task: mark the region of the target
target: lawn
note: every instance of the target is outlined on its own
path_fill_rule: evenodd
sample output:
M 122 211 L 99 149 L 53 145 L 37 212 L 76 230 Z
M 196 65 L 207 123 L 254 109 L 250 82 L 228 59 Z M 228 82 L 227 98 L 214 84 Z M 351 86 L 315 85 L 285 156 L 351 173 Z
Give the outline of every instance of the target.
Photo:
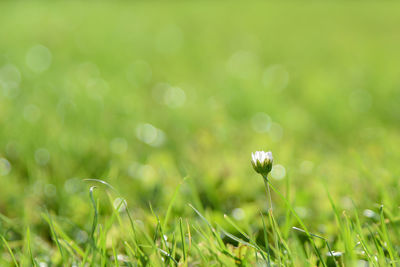
M 221 1 L 5 1 L 0 3 L 0 266 L 255 266 L 398 266 L 400 262 L 400 180 L 400 4 L 393 1 L 271 1 L 267 2 Z M 271 151 L 274 159 L 272 172 L 268 175 L 273 209 L 262 177 L 251 166 L 251 153 L 260 150 Z

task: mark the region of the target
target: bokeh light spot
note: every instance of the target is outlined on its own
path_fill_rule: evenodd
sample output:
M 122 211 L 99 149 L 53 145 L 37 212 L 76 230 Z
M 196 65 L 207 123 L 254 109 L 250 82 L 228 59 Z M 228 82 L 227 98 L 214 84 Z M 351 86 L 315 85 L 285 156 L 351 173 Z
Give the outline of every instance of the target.
M 169 107 L 173 108 L 177 108 L 183 106 L 186 100 L 186 95 L 184 91 L 181 88 L 177 87 L 169 87 L 166 91 L 164 95 L 164 103 Z
M 368 218 L 374 218 L 376 215 L 377 214 L 373 211 L 369 209 L 365 209 L 363 212 L 363 215 Z
M 273 65 L 269 67 L 263 72 L 262 78 L 262 82 L 265 87 L 269 89 L 280 91 L 287 87 L 289 80 L 289 74 L 287 70 L 281 65 Z
M 0 158 L 0 176 L 5 176 L 9 174 L 11 170 L 11 166 L 10 162 L 6 159 L 4 158 Z
M 148 123 L 143 123 L 145 124 L 139 124 L 136 129 L 136 135 L 139 140 L 151 146 L 157 147 L 162 145 L 164 143 L 165 139 L 165 135 L 163 131 L 159 129 Z
M 64 186 L 65 191 L 69 194 L 74 194 L 76 193 L 80 190 L 81 180 L 77 178 L 72 178 L 65 181 Z
M 237 220 L 241 220 L 245 218 L 245 213 L 243 209 L 239 208 L 235 208 L 232 212 L 232 216 Z
M 15 66 L 11 64 L 7 64 L 0 68 L 0 88 L 4 89 L 3 90 L 3 93 L 5 97 L 12 98 L 18 95 L 19 91 L 19 87 L 21 80 L 21 74 L 18 68 Z
M 107 82 L 100 78 L 89 78 L 86 84 L 86 92 L 89 97 L 94 100 L 102 101 L 104 96 L 109 90 L 109 86 Z
M 127 208 L 127 204 L 126 200 L 120 197 L 119 197 L 114 200 L 113 205 L 115 210 L 118 210 L 118 212 L 122 212 L 126 210 Z
M 84 230 L 81 230 L 77 231 L 77 232 L 75 236 L 76 241 L 77 239 L 77 243 L 81 244 L 87 242 L 88 238 L 88 236 L 87 232 L 83 231 Z
M 298 206 L 294 208 L 296 212 L 299 216 L 301 218 L 305 218 L 307 217 L 309 213 L 309 209 L 305 207 L 299 206 Z
M 259 133 L 265 133 L 269 131 L 271 127 L 271 120 L 270 116 L 264 113 L 257 113 L 252 117 L 251 122 L 253 130 Z
M 48 150 L 44 148 L 40 148 L 36 150 L 35 153 L 34 157 L 37 164 L 43 166 L 47 165 L 50 159 L 50 154 Z
M 37 73 L 40 73 L 45 71 L 50 67 L 52 59 L 52 55 L 49 49 L 46 47 L 42 45 L 35 45 L 29 49 L 26 55 L 26 63 L 29 68 L 33 71 Z
M 286 175 L 286 170 L 284 166 L 279 164 L 274 164 L 272 168 L 271 173 L 272 178 L 279 180 L 283 179 Z

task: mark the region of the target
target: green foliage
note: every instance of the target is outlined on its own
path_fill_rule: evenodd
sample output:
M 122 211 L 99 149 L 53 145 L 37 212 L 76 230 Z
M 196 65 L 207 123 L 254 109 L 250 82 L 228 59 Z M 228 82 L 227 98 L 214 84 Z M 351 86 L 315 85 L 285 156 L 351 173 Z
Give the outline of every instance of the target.
M 399 265 L 400 236 L 399 187 L 400 63 L 399 4 L 394 2 L 253 2 L 147 2 L 7 1 L 0 4 L 0 266 L 193 266 L 197 265 L 226 266 L 347 266 L 368 264 L 372 266 Z M 273 151 L 274 166 L 269 177 L 273 207 L 271 211 L 262 179 L 251 167 L 251 153 L 260 150 Z

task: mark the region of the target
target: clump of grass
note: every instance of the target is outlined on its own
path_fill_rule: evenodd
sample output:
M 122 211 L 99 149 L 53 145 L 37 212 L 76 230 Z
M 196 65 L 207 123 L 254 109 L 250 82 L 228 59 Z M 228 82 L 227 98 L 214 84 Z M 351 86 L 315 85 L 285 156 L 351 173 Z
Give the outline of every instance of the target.
M 271 182 L 268 176 L 272 168 L 273 162 L 272 153 L 260 152 L 252 156 L 252 163 L 255 170 L 262 175 L 269 205 L 267 209 L 267 221 L 261 211 L 259 216 L 261 227 L 246 229 L 227 214 L 223 215 L 224 221 L 210 217 L 209 213 L 204 214 L 191 204 L 188 205 L 201 221 L 191 217 L 185 219 L 172 216 L 175 203 L 181 193 L 181 188 L 189 178 L 185 178 L 176 188 L 165 209 L 157 212 L 150 202 L 149 210 L 153 217 L 147 218 L 148 222 L 145 226 L 136 214 L 131 215 L 131 210 L 119 192 L 105 180 L 89 179 L 85 181 L 106 186 L 95 191 L 96 186 L 90 186 L 88 200 L 92 206 L 93 215 L 86 242 L 79 244 L 64 231 L 57 220 L 48 212 L 43 213 L 43 218 L 48 224 L 53 243 L 57 249 L 51 251 L 51 257 L 45 262 L 40 256 L 40 247 L 34 247 L 37 243 L 29 228 L 26 229 L 23 250 L 13 249 L 9 241 L 1 234 L 1 241 L 8 255 L 3 261 L 18 266 L 28 263 L 34 267 L 47 262 L 60 265 L 97 266 L 134 266 L 161 265 L 185 266 L 210 263 L 226 266 L 234 264 L 242 266 L 251 266 L 255 264 L 263 264 L 269 266 L 288 266 L 309 265 L 334 266 L 353 265 L 357 262 L 367 262 L 374 266 L 389 265 L 395 266 L 400 258 L 390 233 L 393 230 L 388 227 L 394 222 L 381 206 L 375 223 L 362 225 L 356 209 L 353 218 L 346 213 L 341 214 L 331 196 L 327 194 L 332 206 L 332 212 L 335 216 L 339 232 L 339 239 L 333 244 L 344 252 L 338 252 L 333 250 L 328 239 L 318 234 L 311 233 L 305 223 L 296 212 L 292 204 Z M 271 192 L 275 193 L 284 203 L 278 206 L 286 216 L 291 215 L 296 221 L 277 219 L 274 215 Z M 96 191 L 108 197 L 108 206 L 113 210 L 108 218 L 101 215 L 102 206 L 95 194 Z M 281 229 L 292 221 L 291 229 L 295 231 L 284 236 Z M 2 217 L 5 222 L 10 223 L 9 219 Z M 279 222 L 286 222 L 282 226 Z M 320 239 L 321 243 L 315 242 Z

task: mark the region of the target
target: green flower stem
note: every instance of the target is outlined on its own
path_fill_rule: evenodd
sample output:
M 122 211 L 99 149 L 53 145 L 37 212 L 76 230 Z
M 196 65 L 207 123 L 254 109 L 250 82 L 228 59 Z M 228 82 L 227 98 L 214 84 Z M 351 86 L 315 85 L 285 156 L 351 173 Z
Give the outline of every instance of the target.
M 319 258 L 323 265 L 324 266 L 326 267 L 326 264 L 321 255 L 312 237 L 312 236 L 303 222 L 295 211 L 291 204 L 289 202 L 283 194 L 278 190 L 271 185 L 266 175 L 262 175 L 264 179 L 264 183 L 266 184 L 266 188 L 269 190 L 269 188 L 273 188 L 271 189 L 280 196 L 280 197 L 285 203 L 291 212 L 297 220 L 303 229 L 305 233 L 310 241 Z M 271 196 L 269 193 L 269 197 L 271 198 Z M 272 206 L 272 201 L 271 203 L 271 208 Z
M 263 177 L 266 193 L 267 201 L 269 201 L 269 206 L 268 213 L 270 217 L 270 222 L 274 221 L 273 216 L 273 205 L 272 200 L 269 183 L 267 178 L 268 174 L 264 175 L 262 175 Z M 275 246 L 280 252 L 279 245 L 278 235 L 276 231 L 273 231 L 274 233 Z M 281 263 L 279 252 L 278 255 L 279 265 L 280 267 Z M 274 227 L 275 226 L 271 225 L 271 228 L 274 229 Z M 272 217 L 272 221 L 271 220 Z
M 272 213 L 273 207 L 272 199 L 271 195 L 270 188 L 268 180 L 267 175 L 263 175 L 265 188 L 267 197 L 267 201 L 269 201 L 269 205 L 270 205 L 269 211 L 271 211 Z

